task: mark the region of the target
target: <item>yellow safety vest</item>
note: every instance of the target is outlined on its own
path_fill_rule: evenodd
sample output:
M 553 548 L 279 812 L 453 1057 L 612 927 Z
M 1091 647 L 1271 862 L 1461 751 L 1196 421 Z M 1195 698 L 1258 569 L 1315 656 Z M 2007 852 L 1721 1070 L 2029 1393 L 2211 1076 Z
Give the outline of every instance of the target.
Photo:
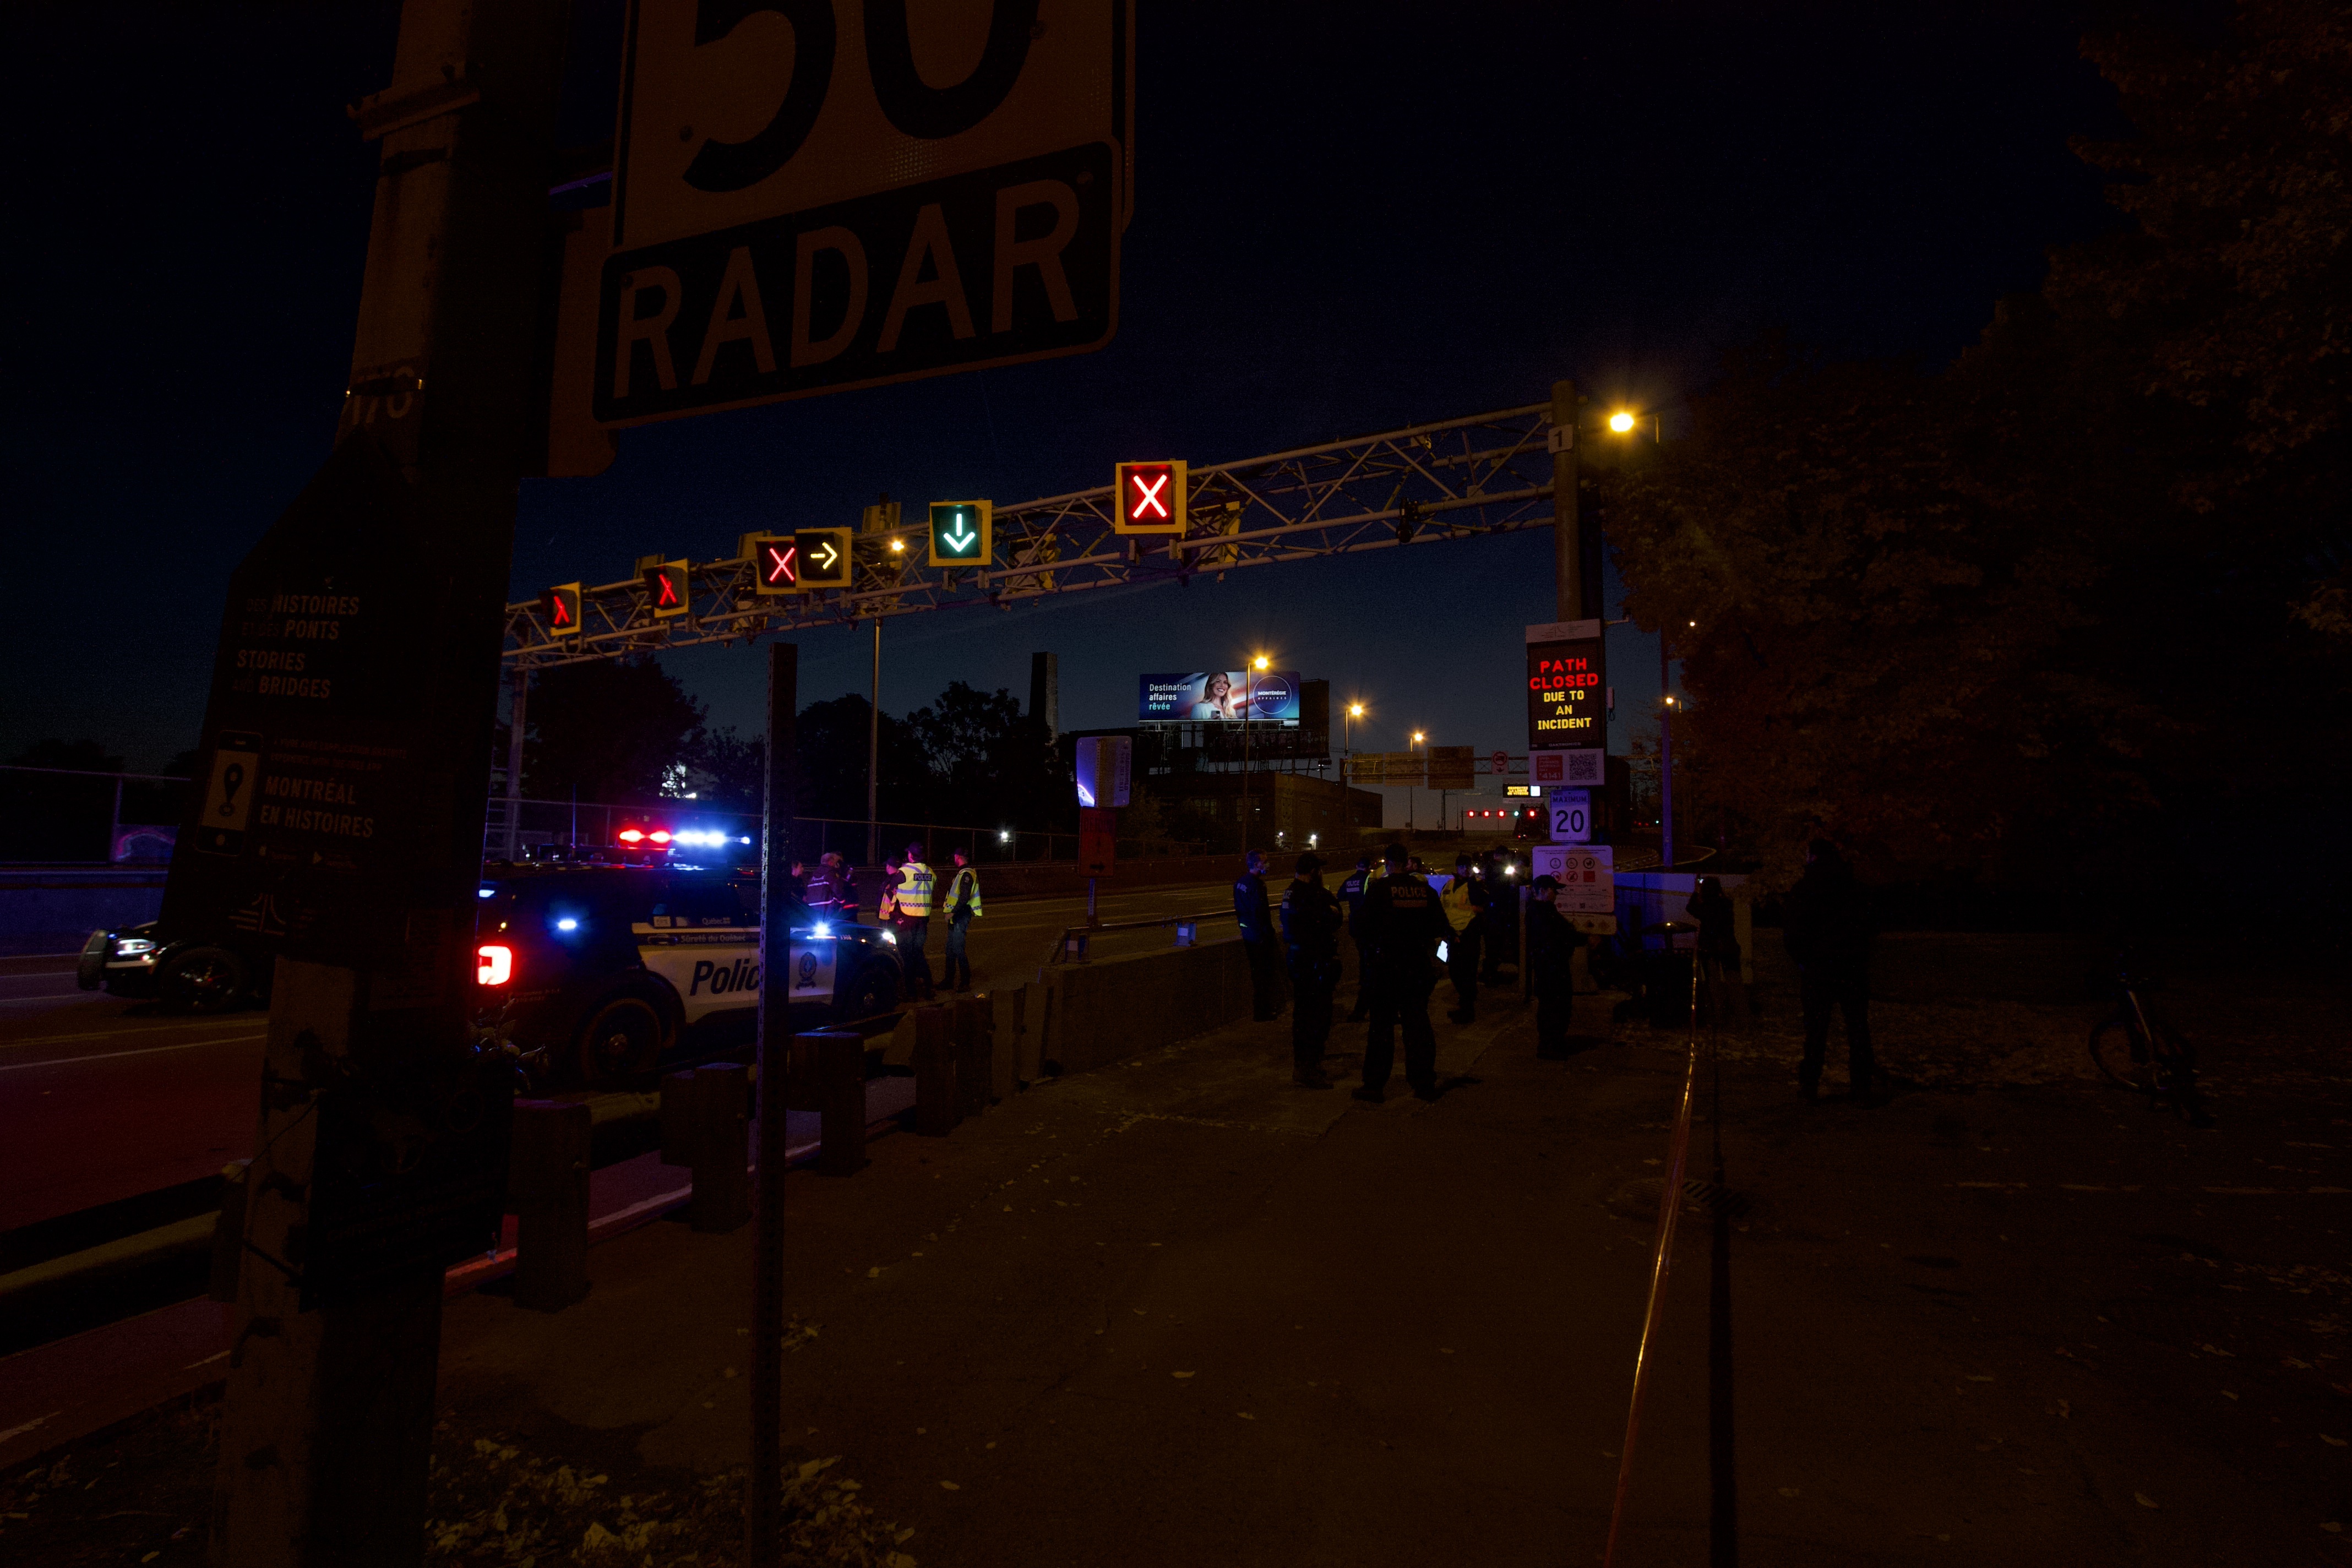
M 951 881 L 942 908 L 951 920 L 961 901 L 968 900 L 971 917 L 978 918 L 982 914 L 982 902 L 975 868 L 969 865 L 959 868 Z
M 1440 898 L 1441 907 L 1453 929 L 1457 932 L 1465 931 L 1475 914 L 1469 899 L 1470 878 L 1455 876 Z
M 896 901 L 899 917 L 908 919 L 928 919 L 931 911 L 935 875 L 927 864 L 916 860 L 902 867 Z

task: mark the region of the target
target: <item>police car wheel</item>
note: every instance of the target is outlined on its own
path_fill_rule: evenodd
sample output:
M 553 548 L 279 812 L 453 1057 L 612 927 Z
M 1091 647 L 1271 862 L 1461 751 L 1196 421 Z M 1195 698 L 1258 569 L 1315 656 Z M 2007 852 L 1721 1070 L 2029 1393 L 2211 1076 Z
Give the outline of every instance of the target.
M 236 954 L 224 948 L 198 946 L 173 955 L 156 977 L 159 994 L 169 1005 L 199 1013 L 220 1012 L 240 1005 L 248 984 L 246 967 Z
M 605 1084 L 651 1068 L 658 1060 L 664 1033 L 660 1016 L 650 1002 L 636 996 L 624 996 L 606 1003 L 593 1015 L 581 1036 L 579 1061 L 583 1079 L 591 1085 Z
M 888 974 L 869 972 L 845 1008 L 845 1016 L 849 1019 L 869 1018 L 889 1012 L 896 1005 L 896 986 Z

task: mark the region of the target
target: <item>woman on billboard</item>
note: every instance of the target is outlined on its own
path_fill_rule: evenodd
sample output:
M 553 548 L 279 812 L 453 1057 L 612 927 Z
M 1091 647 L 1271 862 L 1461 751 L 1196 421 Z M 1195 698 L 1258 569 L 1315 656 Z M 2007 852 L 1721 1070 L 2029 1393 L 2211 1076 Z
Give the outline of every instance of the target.
M 1219 670 L 1203 676 L 1201 700 L 1192 704 L 1188 717 L 1194 721 L 1228 721 L 1242 718 L 1240 699 L 1234 695 L 1231 676 Z

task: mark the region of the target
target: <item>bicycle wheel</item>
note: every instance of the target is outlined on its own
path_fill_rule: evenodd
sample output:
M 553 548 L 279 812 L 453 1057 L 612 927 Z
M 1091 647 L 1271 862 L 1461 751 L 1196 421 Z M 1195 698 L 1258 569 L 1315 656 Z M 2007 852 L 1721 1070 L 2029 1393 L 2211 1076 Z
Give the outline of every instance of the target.
M 2089 1041 L 2090 1056 L 2103 1076 L 2118 1087 L 2142 1093 L 2152 1093 L 2155 1087 L 2147 1047 L 2129 1016 L 2120 1012 L 2106 1018 L 2092 1031 Z

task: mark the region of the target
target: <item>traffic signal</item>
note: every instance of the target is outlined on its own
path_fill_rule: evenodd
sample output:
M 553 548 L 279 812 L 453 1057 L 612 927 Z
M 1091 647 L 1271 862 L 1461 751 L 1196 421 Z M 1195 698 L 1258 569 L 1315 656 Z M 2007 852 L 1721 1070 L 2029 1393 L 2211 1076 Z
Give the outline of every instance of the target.
M 1186 530 L 1187 511 L 1188 466 L 1183 460 L 1122 463 L 1116 465 L 1114 490 L 1118 510 L 1113 521 L 1118 534 L 1159 534 L 1181 535 Z
M 646 567 L 642 574 L 649 607 L 656 620 L 686 616 L 690 607 L 689 564 L 685 561 L 659 562 Z
M 983 500 L 929 503 L 929 563 L 931 566 L 987 565 L 992 558 L 992 502 Z
M 798 591 L 800 585 L 800 555 L 796 535 L 758 535 L 753 538 L 751 556 L 755 569 L 755 592 L 761 595 L 781 595 Z
M 798 531 L 796 536 L 800 587 L 805 590 L 850 587 L 852 579 L 852 530 L 845 528 L 830 527 Z
M 576 637 L 581 634 L 581 607 L 582 584 L 574 583 L 545 589 L 541 595 L 541 606 L 547 635 L 551 638 Z

